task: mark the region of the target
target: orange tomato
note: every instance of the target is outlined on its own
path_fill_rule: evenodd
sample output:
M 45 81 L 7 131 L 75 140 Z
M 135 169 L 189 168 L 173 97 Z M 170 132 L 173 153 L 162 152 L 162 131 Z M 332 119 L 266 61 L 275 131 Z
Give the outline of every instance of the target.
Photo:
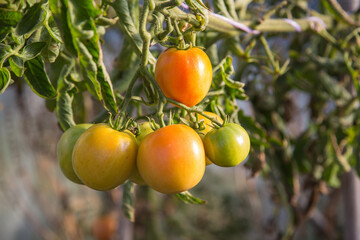
M 155 78 L 166 97 L 177 101 L 191 107 L 199 103 L 207 94 L 210 88 L 212 80 L 212 67 L 209 59 L 205 52 L 198 48 L 191 48 L 187 50 L 178 50 L 175 48 L 170 48 L 163 52 L 162 52 L 157 61 L 155 71 Z
M 103 216 L 96 219 L 92 226 L 92 232 L 95 239 L 100 240 L 111 240 L 114 236 L 116 232 L 117 228 L 117 222 L 114 216 L 113 216 L 109 214 L 104 216 Z
M 198 114 L 198 119 L 200 120 L 204 120 L 205 129 L 202 130 L 198 132 L 202 140 L 204 140 L 205 135 L 213 129 L 212 125 L 213 125 L 212 121 L 207 118 L 202 116 L 203 115 Z M 221 123 L 223 123 L 223 121 L 220 116 L 216 115 L 215 113 L 209 112 L 203 112 L 206 114 L 213 118 L 214 118 Z M 206 155 L 206 166 L 212 164 L 212 163 Z
M 95 124 L 84 132 L 77 141 L 74 147 L 73 156 L 73 166 L 76 174 L 85 185 L 96 190 L 101 190 L 101 191 L 113 189 L 129 178 L 135 167 L 137 150 L 137 144 L 135 136 L 128 131 L 120 132 L 113 129 L 109 126 L 105 124 Z
M 148 185 L 157 191 L 167 194 L 172 194 L 181 192 L 190 189 L 199 183 L 204 174 L 205 168 L 205 156 L 203 144 L 198 134 L 191 128 L 185 125 L 178 124 L 161 128 L 150 134 L 143 139 L 140 145 L 137 158 L 137 164 L 140 174 Z

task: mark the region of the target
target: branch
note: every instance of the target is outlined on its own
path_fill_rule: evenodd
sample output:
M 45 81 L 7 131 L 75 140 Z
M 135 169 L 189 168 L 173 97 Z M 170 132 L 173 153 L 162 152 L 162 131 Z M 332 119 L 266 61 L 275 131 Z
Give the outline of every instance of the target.
M 327 1 L 332 7 L 341 17 L 344 21 L 350 25 L 351 25 L 355 26 L 360 27 L 360 22 L 357 22 L 348 15 L 348 14 L 341 6 L 336 0 L 327 0 Z
M 264 32 L 294 32 L 299 31 L 293 25 L 289 23 L 289 19 L 268 19 L 259 22 L 255 21 L 235 21 L 229 18 L 207 11 L 209 19 L 208 27 L 213 30 L 231 35 L 238 35 L 239 33 L 244 31 L 256 34 Z M 313 16 L 312 18 L 292 19 L 292 21 L 302 29 L 300 31 L 313 30 L 315 20 Z M 192 24 L 197 22 L 194 15 L 184 13 L 181 9 L 177 8 L 172 9 L 168 10 L 168 14 L 172 16 L 176 16 L 190 18 L 190 23 Z M 328 16 L 320 15 L 320 14 L 315 17 L 326 25 L 326 28 L 331 28 L 333 25 L 332 18 Z M 242 25 L 243 29 L 240 28 Z

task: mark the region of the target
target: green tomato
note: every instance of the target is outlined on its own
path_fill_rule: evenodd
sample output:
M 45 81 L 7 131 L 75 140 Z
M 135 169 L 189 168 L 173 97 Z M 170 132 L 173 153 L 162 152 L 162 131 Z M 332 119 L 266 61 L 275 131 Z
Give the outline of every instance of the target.
M 63 173 L 67 178 L 73 182 L 80 184 L 83 184 L 74 171 L 72 161 L 72 155 L 74 146 L 76 142 L 82 133 L 90 127 L 93 125 L 91 124 L 80 124 L 67 129 L 61 137 L 58 143 L 57 148 L 57 155 L 59 162 L 60 167 Z
M 229 123 L 218 129 L 214 129 L 208 133 L 206 135 L 204 139 L 204 146 L 207 157 L 215 164 L 219 166 L 226 167 L 232 167 L 237 165 L 246 159 L 249 153 L 250 147 L 250 140 L 248 135 L 244 128 L 237 124 Z

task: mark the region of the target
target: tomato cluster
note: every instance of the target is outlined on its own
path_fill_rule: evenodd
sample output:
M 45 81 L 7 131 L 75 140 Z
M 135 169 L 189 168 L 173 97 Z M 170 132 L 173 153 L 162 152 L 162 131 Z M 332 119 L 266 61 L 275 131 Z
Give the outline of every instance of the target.
M 61 168 L 65 176 L 73 182 L 85 185 L 93 189 L 103 191 L 113 189 L 129 179 L 135 183 L 149 186 L 159 192 L 166 194 L 174 194 L 191 189 L 200 182 L 204 174 L 206 165 L 213 164 L 224 167 L 230 167 L 235 166 L 244 161 L 250 151 L 250 140 L 246 131 L 238 124 L 223 122 L 221 118 L 212 112 L 205 112 L 206 116 L 214 119 L 219 123 L 224 123 L 221 127 L 212 124 L 212 121 L 198 114 L 198 120 L 203 122 L 202 127 L 196 130 L 184 124 L 174 124 L 160 128 L 147 122 L 138 125 L 137 137 L 127 130 L 123 131 L 118 131 L 103 123 L 99 124 L 82 124 L 72 127 L 65 132 L 58 143 L 58 156 Z M 164 94 L 168 97 L 189 106 L 197 105 L 206 95 L 211 85 L 212 70 L 210 62 L 206 54 L 198 48 L 187 50 L 170 49 L 162 53 L 156 65 L 155 77 Z
M 199 183 L 205 173 L 205 166 L 213 163 L 219 166 L 228 167 L 236 166 L 247 157 L 250 147 L 249 137 L 244 129 L 237 124 L 229 123 L 219 128 L 212 128 L 208 119 L 204 119 L 205 129 L 197 132 L 186 124 L 176 124 L 167 126 L 154 131 L 148 122 L 139 124 L 139 134 L 136 138 L 130 131 L 118 131 L 105 124 L 81 124 L 68 129 L 61 138 L 58 144 L 58 156 L 61 168 L 65 176 L 73 182 L 85 185 L 93 189 L 103 191 L 113 189 L 129 179 L 137 184 L 148 185 L 157 191 L 167 194 L 178 193 L 192 188 Z

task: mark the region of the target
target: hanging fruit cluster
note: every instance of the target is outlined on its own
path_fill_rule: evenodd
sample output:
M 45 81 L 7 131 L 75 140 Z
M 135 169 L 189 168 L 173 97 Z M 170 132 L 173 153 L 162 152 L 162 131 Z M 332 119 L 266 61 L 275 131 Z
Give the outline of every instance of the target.
M 190 189 L 197 185 L 203 177 L 205 170 L 205 166 L 213 163 L 223 167 L 233 167 L 245 160 L 250 150 L 250 140 L 248 134 L 240 125 L 222 120 L 216 113 L 199 111 L 194 114 L 189 111 L 185 118 L 175 116 L 169 116 L 167 127 L 163 117 L 158 125 L 154 120 L 147 122 L 137 123 L 121 114 L 114 122 L 110 120 L 110 125 L 104 123 L 94 124 L 79 124 L 68 129 L 61 138 L 58 145 L 58 156 L 63 174 L 73 182 L 83 184 L 93 189 L 103 191 L 113 189 L 129 179 L 138 184 L 145 184 L 162 193 L 169 194 L 181 193 Z M 202 101 L 209 91 L 212 81 L 212 68 L 210 60 L 201 49 L 193 47 L 186 50 L 181 50 L 174 48 L 167 49 L 160 55 L 155 67 L 155 79 L 165 97 L 175 105 L 184 105 L 188 107 L 192 107 Z

